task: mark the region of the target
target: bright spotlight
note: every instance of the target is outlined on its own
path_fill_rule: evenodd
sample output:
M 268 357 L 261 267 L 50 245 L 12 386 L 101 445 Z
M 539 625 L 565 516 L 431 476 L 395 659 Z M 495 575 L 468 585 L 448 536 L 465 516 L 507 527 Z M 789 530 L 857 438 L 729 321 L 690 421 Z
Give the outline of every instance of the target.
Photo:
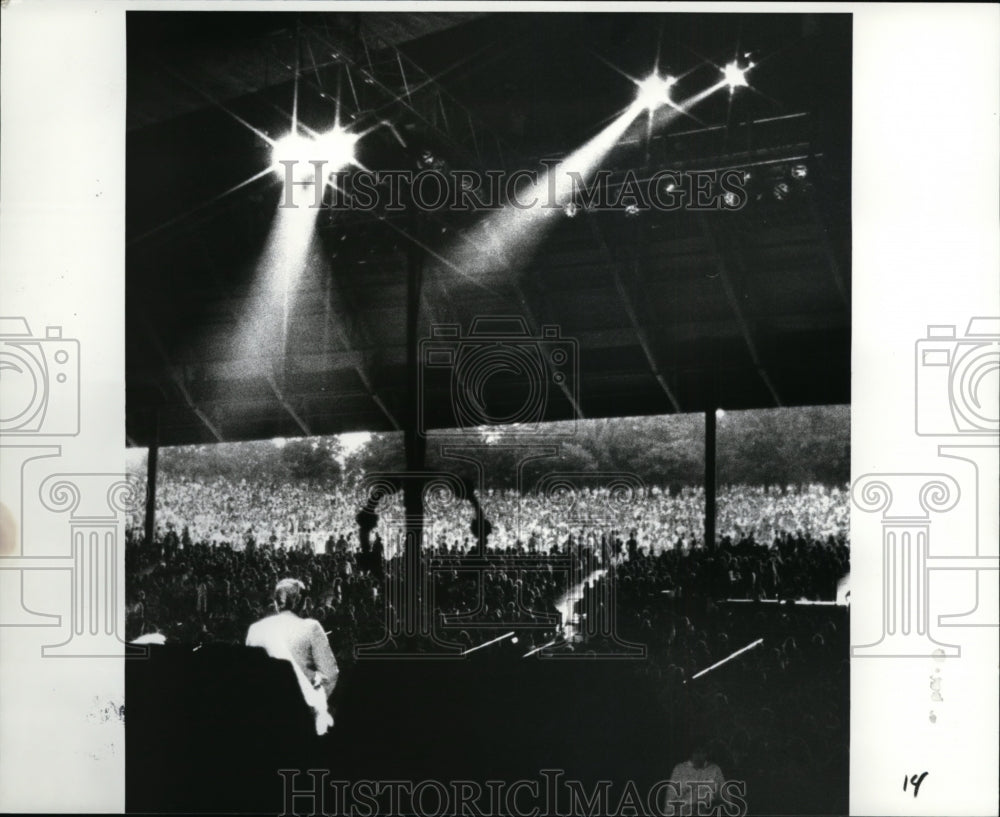
M 753 67 L 753 63 L 748 63 L 746 68 L 741 69 L 736 61 L 728 63 L 723 70 L 725 83 L 729 86 L 731 92 L 738 86 L 748 87 L 748 83 L 745 76 L 747 71 Z
M 355 146 L 359 139 L 358 135 L 349 132 L 338 125 L 328 132 L 320 137 L 320 158 L 328 162 L 330 167 L 323 169 L 329 172 L 339 170 L 353 163 L 355 159 Z
M 322 176 L 326 176 L 351 164 L 354 160 L 354 149 L 359 137 L 336 125 L 332 130 L 316 138 L 292 132 L 273 143 L 272 150 L 272 168 L 282 179 L 286 178 L 288 162 L 292 162 L 292 178 L 295 183 L 308 183 L 314 181 L 318 169 Z
M 309 164 L 311 160 L 320 158 L 316 147 L 315 140 L 297 133 L 293 132 L 274 142 L 272 146 L 272 168 L 281 178 L 285 178 L 287 163 L 293 161 L 292 170 L 293 181 L 302 182 L 311 180 L 315 173 L 315 168 Z
M 636 104 L 642 109 L 653 110 L 665 104 L 670 104 L 669 91 L 676 80 L 673 76 L 661 77 L 655 72 L 639 83 Z

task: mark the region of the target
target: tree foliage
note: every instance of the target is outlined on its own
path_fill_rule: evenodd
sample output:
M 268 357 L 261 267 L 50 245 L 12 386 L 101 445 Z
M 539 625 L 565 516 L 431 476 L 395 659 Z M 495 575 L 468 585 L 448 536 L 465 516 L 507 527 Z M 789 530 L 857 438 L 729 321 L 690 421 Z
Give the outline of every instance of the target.
M 556 472 L 600 480 L 600 475 L 613 472 L 634 474 L 648 484 L 676 487 L 701 484 L 704 477 L 704 416 L 699 414 L 599 419 L 543 427 L 540 434 L 524 428 L 500 427 L 479 430 L 458 441 L 453 433 L 433 432 L 427 439 L 425 468 L 429 471 L 449 471 L 476 482 L 481 470 L 487 485 L 497 488 L 515 487 L 518 464 L 525 458 L 525 446 L 550 446 L 556 454 L 525 463 L 521 487 L 532 488 L 542 476 Z M 717 462 L 719 483 L 776 484 L 844 484 L 850 477 L 850 408 L 846 406 L 727 412 L 717 420 Z M 402 433 L 374 433 L 366 444 L 344 458 L 340 439 L 332 436 L 288 440 L 281 447 L 270 441 L 163 448 L 159 462 L 163 474 L 193 477 L 264 481 L 317 480 L 335 484 L 344 478 L 353 481 L 365 474 L 406 470 Z M 465 459 L 443 456 L 443 443 L 455 449 Z
M 524 435 L 522 428 L 492 428 L 470 436 L 463 454 L 476 460 L 486 475 L 486 484 L 498 488 L 514 487 L 517 464 L 524 454 L 516 446 L 549 444 L 559 449 L 558 455 L 531 461 L 524 466 L 522 487 L 533 486 L 541 476 L 555 472 L 591 475 L 613 472 L 634 474 L 648 484 L 678 486 L 702 484 L 704 477 L 704 417 L 698 414 L 600 419 L 577 423 L 571 434 L 566 424 L 553 424 L 553 434 Z M 850 478 L 850 414 L 847 406 L 728 412 L 717 420 L 717 466 L 719 483 L 776 484 L 842 484 Z M 405 467 L 402 433 L 379 433 L 348 460 L 352 473 L 391 472 Z M 455 437 L 433 432 L 427 440 L 426 469 L 445 470 L 473 479 L 477 472 L 476 465 L 442 455 L 442 442 L 454 447 Z
M 158 466 L 163 474 L 206 479 L 221 477 L 237 482 L 243 479 L 250 481 L 284 482 L 294 480 L 338 480 L 341 472 L 340 456 L 343 448 L 339 439 L 336 435 L 289 440 L 280 446 L 272 441 L 259 441 L 164 448 L 159 454 Z

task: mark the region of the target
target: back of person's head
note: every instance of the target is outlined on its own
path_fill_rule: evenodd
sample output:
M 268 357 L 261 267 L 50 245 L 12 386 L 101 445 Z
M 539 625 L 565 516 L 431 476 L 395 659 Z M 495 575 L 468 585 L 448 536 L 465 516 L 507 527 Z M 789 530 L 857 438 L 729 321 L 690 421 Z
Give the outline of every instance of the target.
M 290 611 L 297 613 L 301 607 L 304 585 L 301 581 L 291 578 L 286 578 L 279 581 L 275 587 L 274 596 L 274 603 L 278 612 Z
M 705 740 L 696 738 L 691 741 L 690 761 L 697 768 L 702 768 L 708 763 L 708 755 Z

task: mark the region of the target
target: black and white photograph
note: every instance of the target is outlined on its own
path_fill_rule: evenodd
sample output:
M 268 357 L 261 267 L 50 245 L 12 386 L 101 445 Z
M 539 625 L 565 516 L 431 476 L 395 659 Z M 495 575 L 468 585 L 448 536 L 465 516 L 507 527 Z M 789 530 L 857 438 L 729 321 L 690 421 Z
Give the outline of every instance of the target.
M 0 810 L 153 814 L 642 816 L 699 815 L 996 814 L 1000 568 L 1000 221 L 998 217 L 1000 60 L 997 9 L 960 5 L 757 4 L 185 2 L 13 0 L 3 5 L 0 275 Z
M 309 813 L 659 814 L 846 813 L 848 800 L 851 195 L 851 18 L 849 14 L 131 12 L 127 18 L 126 427 L 144 494 L 126 528 L 126 640 L 149 647 L 149 661 L 126 661 L 126 807 L 130 810 L 295 811 L 313 795 Z

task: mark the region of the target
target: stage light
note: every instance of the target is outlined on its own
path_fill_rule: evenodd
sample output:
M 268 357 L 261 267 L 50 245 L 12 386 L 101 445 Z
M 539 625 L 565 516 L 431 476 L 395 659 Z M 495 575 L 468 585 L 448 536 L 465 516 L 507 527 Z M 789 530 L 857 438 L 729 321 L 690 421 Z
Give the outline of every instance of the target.
M 735 60 L 726 65 L 722 70 L 725 82 L 729 86 L 731 94 L 738 86 L 748 87 L 748 83 L 745 75 L 754 65 L 751 61 L 746 67 L 741 69 Z
M 737 194 L 731 191 L 727 191 L 723 197 L 724 202 L 727 207 L 735 208 L 738 203 L 738 198 Z
M 424 150 L 417 160 L 417 167 L 422 170 L 443 170 L 446 166 L 447 162 L 444 158 L 436 154 L 430 150 Z
M 790 172 L 793 179 L 802 180 L 806 178 L 808 174 L 808 167 L 804 164 L 797 164 L 792 167 Z
M 272 148 L 272 168 L 282 179 L 286 178 L 288 162 L 292 162 L 292 180 L 297 183 L 309 183 L 314 181 L 317 170 L 325 177 L 353 163 L 355 158 L 354 152 L 355 146 L 360 137 L 338 126 L 316 138 L 295 132 L 289 134 L 274 142 Z M 314 162 L 321 163 L 317 166 Z
M 626 206 L 625 211 L 626 216 L 634 217 L 639 215 L 640 209 L 638 205 L 634 204 L 630 204 Z
M 661 77 L 655 72 L 645 79 L 638 83 L 638 91 L 636 99 L 636 105 L 643 109 L 652 110 L 671 102 L 669 95 L 670 88 L 677 80 L 671 76 Z
M 572 218 L 576 216 L 580 207 L 574 202 L 569 202 L 564 206 L 564 211 L 567 217 Z
M 359 135 L 351 133 L 337 125 L 331 130 L 321 136 L 319 140 L 319 154 L 316 158 L 327 161 L 329 166 L 323 168 L 324 172 L 334 172 L 348 166 L 355 161 L 355 147 L 359 139 Z
M 314 140 L 298 133 L 292 132 L 274 142 L 272 146 L 272 168 L 282 179 L 286 178 L 288 162 L 292 162 L 292 177 L 294 182 L 307 182 L 313 180 L 315 173 L 315 167 L 310 164 L 310 160 L 318 160 L 322 158 Z
M 773 196 L 779 201 L 785 200 L 788 196 L 791 190 L 788 184 L 784 182 L 779 182 L 773 186 Z

